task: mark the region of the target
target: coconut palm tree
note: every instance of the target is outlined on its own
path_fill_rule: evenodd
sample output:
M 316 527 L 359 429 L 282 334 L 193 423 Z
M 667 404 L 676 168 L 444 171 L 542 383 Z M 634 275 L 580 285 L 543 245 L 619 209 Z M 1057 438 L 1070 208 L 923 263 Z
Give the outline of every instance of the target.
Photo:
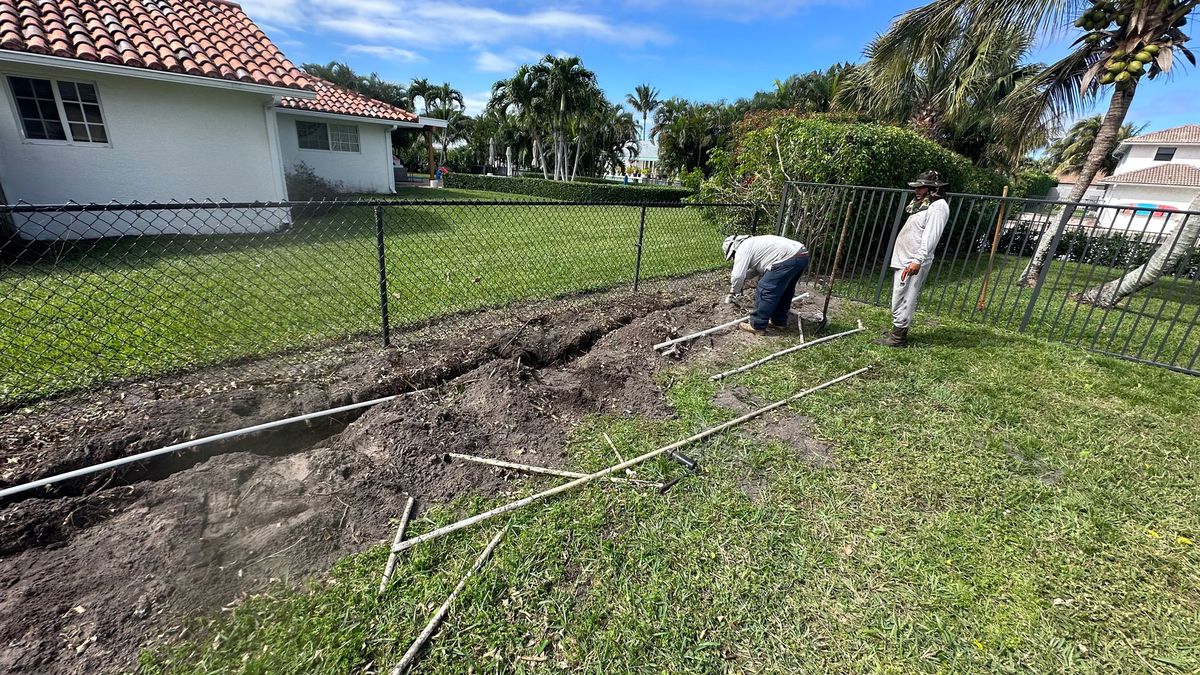
M 493 85 L 489 106 L 501 109 L 514 125 L 525 130 L 530 141 L 529 152 L 533 165 L 542 168 L 543 178 L 549 178 L 541 132 L 549 117 L 547 97 L 543 82 L 539 79 L 530 65 L 521 65 L 511 78 L 500 80 Z
M 999 168 L 1012 169 L 1028 152 L 1044 144 L 1049 130 L 1039 102 L 1021 87 L 1042 69 L 1022 63 L 1035 42 L 1032 37 L 1017 29 L 1002 28 L 984 38 L 969 32 L 960 24 L 957 37 L 942 44 L 938 50 L 920 51 L 910 44 L 902 60 L 895 57 L 896 47 L 886 56 L 881 55 L 889 36 L 880 36 L 867 47 L 868 62 L 850 72 L 837 94 L 839 108 L 860 111 L 875 119 L 904 124 L 981 164 L 1000 164 Z
M 1054 173 L 1078 173 L 1084 165 L 1101 127 L 1103 118 L 1099 115 L 1094 115 L 1077 120 L 1064 135 L 1049 145 L 1046 158 L 1050 171 Z M 1135 126 L 1131 123 L 1125 123 L 1117 133 L 1117 148 L 1125 139 L 1141 134 L 1147 125 Z M 1100 172 L 1111 175 L 1119 162 L 1113 151 L 1102 160 Z
M 659 97 L 659 90 L 647 84 L 642 84 L 635 87 L 634 93 L 627 94 L 626 101 L 635 111 L 641 113 L 643 119 L 642 126 L 642 139 L 646 140 L 648 131 L 647 126 L 648 117 L 661 103 Z
M 1068 201 L 1079 203 L 1107 156 L 1115 149 L 1118 135 L 1143 75 L 1153 78 L 1170 71 L 1177 55 L 1195 64 L 1194 55 L 1183 45 L 1190 39 L 1181 30 L 1200 0 L 986 0 L 937 0 L 901 15 L 873 45 L 873 59 L 896 71 L 910 66 L 914 55 L 937 54 L 955 39 L 967 39 L 984 46 L 1006 38 L 1011 29 L 1032 36 L 1046 34 L 1070 20 L 1083 31 L 1066 56 L 1045 68 L 1022 87 L 1020 92 L 1041 105 L 1038 115 L 1048 114 L 1057 119 L 1077 113 L 1101 95 L 1109 95 L 1108 108 Z M 1044 275 L 1052 237 L 1044 235 L 1021 278 L 1026 285 L 1035 286 Z M 1060 229 L 1074 214 L 1074 207 L 1067 207 L 1060 216 Z

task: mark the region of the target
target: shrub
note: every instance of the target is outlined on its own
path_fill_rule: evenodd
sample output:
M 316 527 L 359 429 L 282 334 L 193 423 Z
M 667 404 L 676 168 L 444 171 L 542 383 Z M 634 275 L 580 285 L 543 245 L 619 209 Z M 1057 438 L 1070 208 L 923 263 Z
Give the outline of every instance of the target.
M 1038 199 L 1045 198 L 1051 190 L 1058 185 L 1057 179 L 1051 175 L 1038 171 L 1027 170 L 1018 173 L 1011 182 L 1010 195 L 1021 197 Z
M 445 186 L 449 188 L 471 189 L 527 195 L 549 199 L 567 201 L 591 201 L 617 203 L 677 202 L 691 196 L 691 192 L 685 189 L 656 186 L 632 186 L 613 183 L 573 182 L 547 180 L 539 178 L 505 177 L 452 173 L 445 179 Z

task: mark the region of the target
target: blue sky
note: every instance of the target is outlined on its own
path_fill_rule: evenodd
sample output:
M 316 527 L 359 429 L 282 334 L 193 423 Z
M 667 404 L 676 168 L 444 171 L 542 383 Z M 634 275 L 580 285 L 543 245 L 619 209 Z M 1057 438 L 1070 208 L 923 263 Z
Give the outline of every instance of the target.
M 475 113 L 486 100 L 491 84 L 521 63 L 535 61 L 544 53 L 580 55 L 613 101 L 620 100 L 640 82 L 660 88 L 663 97 L 678 96 L 695 100 L 735 99 L 772 86 L 774 79 L 829 66 L 838 61 L 860 61 L 863 47 L 898 14 L 917 5 L 919 0 L 893 2 L 861 0 L 770 0 L 750 2 L 711 0 L 612 0 L 549 4 L 519 0 L 476 2 L 469 0 L 243 0 L 242 6 L 295 63 L 345 61 L 361 72 L 378 72 L 383 78 L 404 82 L 420 76 L 436 82 L 448 81 L 465 93 L 470 112 Z M 1167 83 L 1146 81 L 1140 89 L 1129 119 L 1156 129 L 1200 121 L 1200 75 L 1190 66 Z M 1035 57 L 1048 61 L 1063 52 L 1064 38 L 1047 36 Z

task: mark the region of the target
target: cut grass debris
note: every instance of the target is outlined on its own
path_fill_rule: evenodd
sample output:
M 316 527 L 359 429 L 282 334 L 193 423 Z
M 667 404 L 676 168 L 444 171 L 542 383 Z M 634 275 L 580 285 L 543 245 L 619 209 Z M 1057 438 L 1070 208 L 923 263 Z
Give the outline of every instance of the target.
M 810 418 L 812 434 L 834 448 L 830 463 L 811 462 L 794 449 L 740 428 L 695 449 L 706 474 L 677 485 L 668 495 L 597 487 L 514 514 L 507 542 L 464 592 L 415 672 L 632 672 L 661 673 L 991 672 L 1174 673 L 1200 669 L 1200 446 L 1200 380 L 966 323 L 947 321 L 914 329 L 916 346 L 903 351 L 875 347 L 866 333 L 791 355 L 719 384 L 707 376 L 792 343 L 783 337 L 704 368 L 673 372 L 664 379 L 677 420 L 596 417 L 577 430 L 569 447 L 571 466 L 585 472 L 613 463 L 605 432 L 631 456 L 737 416 L 711 402 L 721 387 L 741 386 L 763 401 L 773 401 L 868 363 L 877 364 L 871 373 L 802 400 L 790 413 Z M 390 533 L 379 532 L 381 545 L 344 561 L 299 592 L 279 586 L 199 625 L 181 640 L 142 653 L 141 664 L 150 673 L 338 673 L 395 662 L 492 533 L 487 527 L 424 543 L 402 557 L 388 594 L 375 596 Z M 416 535 L 496 504 L 469 498 L 423 515 L 411 528 Z M 849 306 L 830 331 L 846 330 L 857 317 L 876 327 L 887 323 L 883 311 Z M 663 459 L 640 468 L 639 477 L 661 481 L 680 469 Z

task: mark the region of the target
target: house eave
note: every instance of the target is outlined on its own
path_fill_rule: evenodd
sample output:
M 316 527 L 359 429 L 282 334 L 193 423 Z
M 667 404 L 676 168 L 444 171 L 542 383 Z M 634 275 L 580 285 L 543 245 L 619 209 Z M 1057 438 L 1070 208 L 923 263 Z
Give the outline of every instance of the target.
M 443 119 L 421 116 L 418 123 L 413 126 L 422 127 L 447 128 L 448 124 L 448 121 Z
M 363 123 L 379 124 L 393 127 L 410 128 L 419 128 L 423 126 L 417 123 L 388 119 L 316 111 L 277 105 L 276 109 L 278 113 L 304 117 L 311 117 Z
M 313 91 L 200 76 L 82 60 L 78 59 L 0 49 L 0 64 L 7 63 L 50 67 L 90 73 L 121 76 L 149 80 L 207 87 L 248 93 L 291 96 L 297 98 L 314 99 L 317 95 Z
M 1145 187 L 1168 188 L 1175 188 L 1196 190 L 1200 189 L 1200 185 L 1183 185 L 1142 182 L 1107 182 L 1103 185 L 1110 186 L 1130 186 Z

